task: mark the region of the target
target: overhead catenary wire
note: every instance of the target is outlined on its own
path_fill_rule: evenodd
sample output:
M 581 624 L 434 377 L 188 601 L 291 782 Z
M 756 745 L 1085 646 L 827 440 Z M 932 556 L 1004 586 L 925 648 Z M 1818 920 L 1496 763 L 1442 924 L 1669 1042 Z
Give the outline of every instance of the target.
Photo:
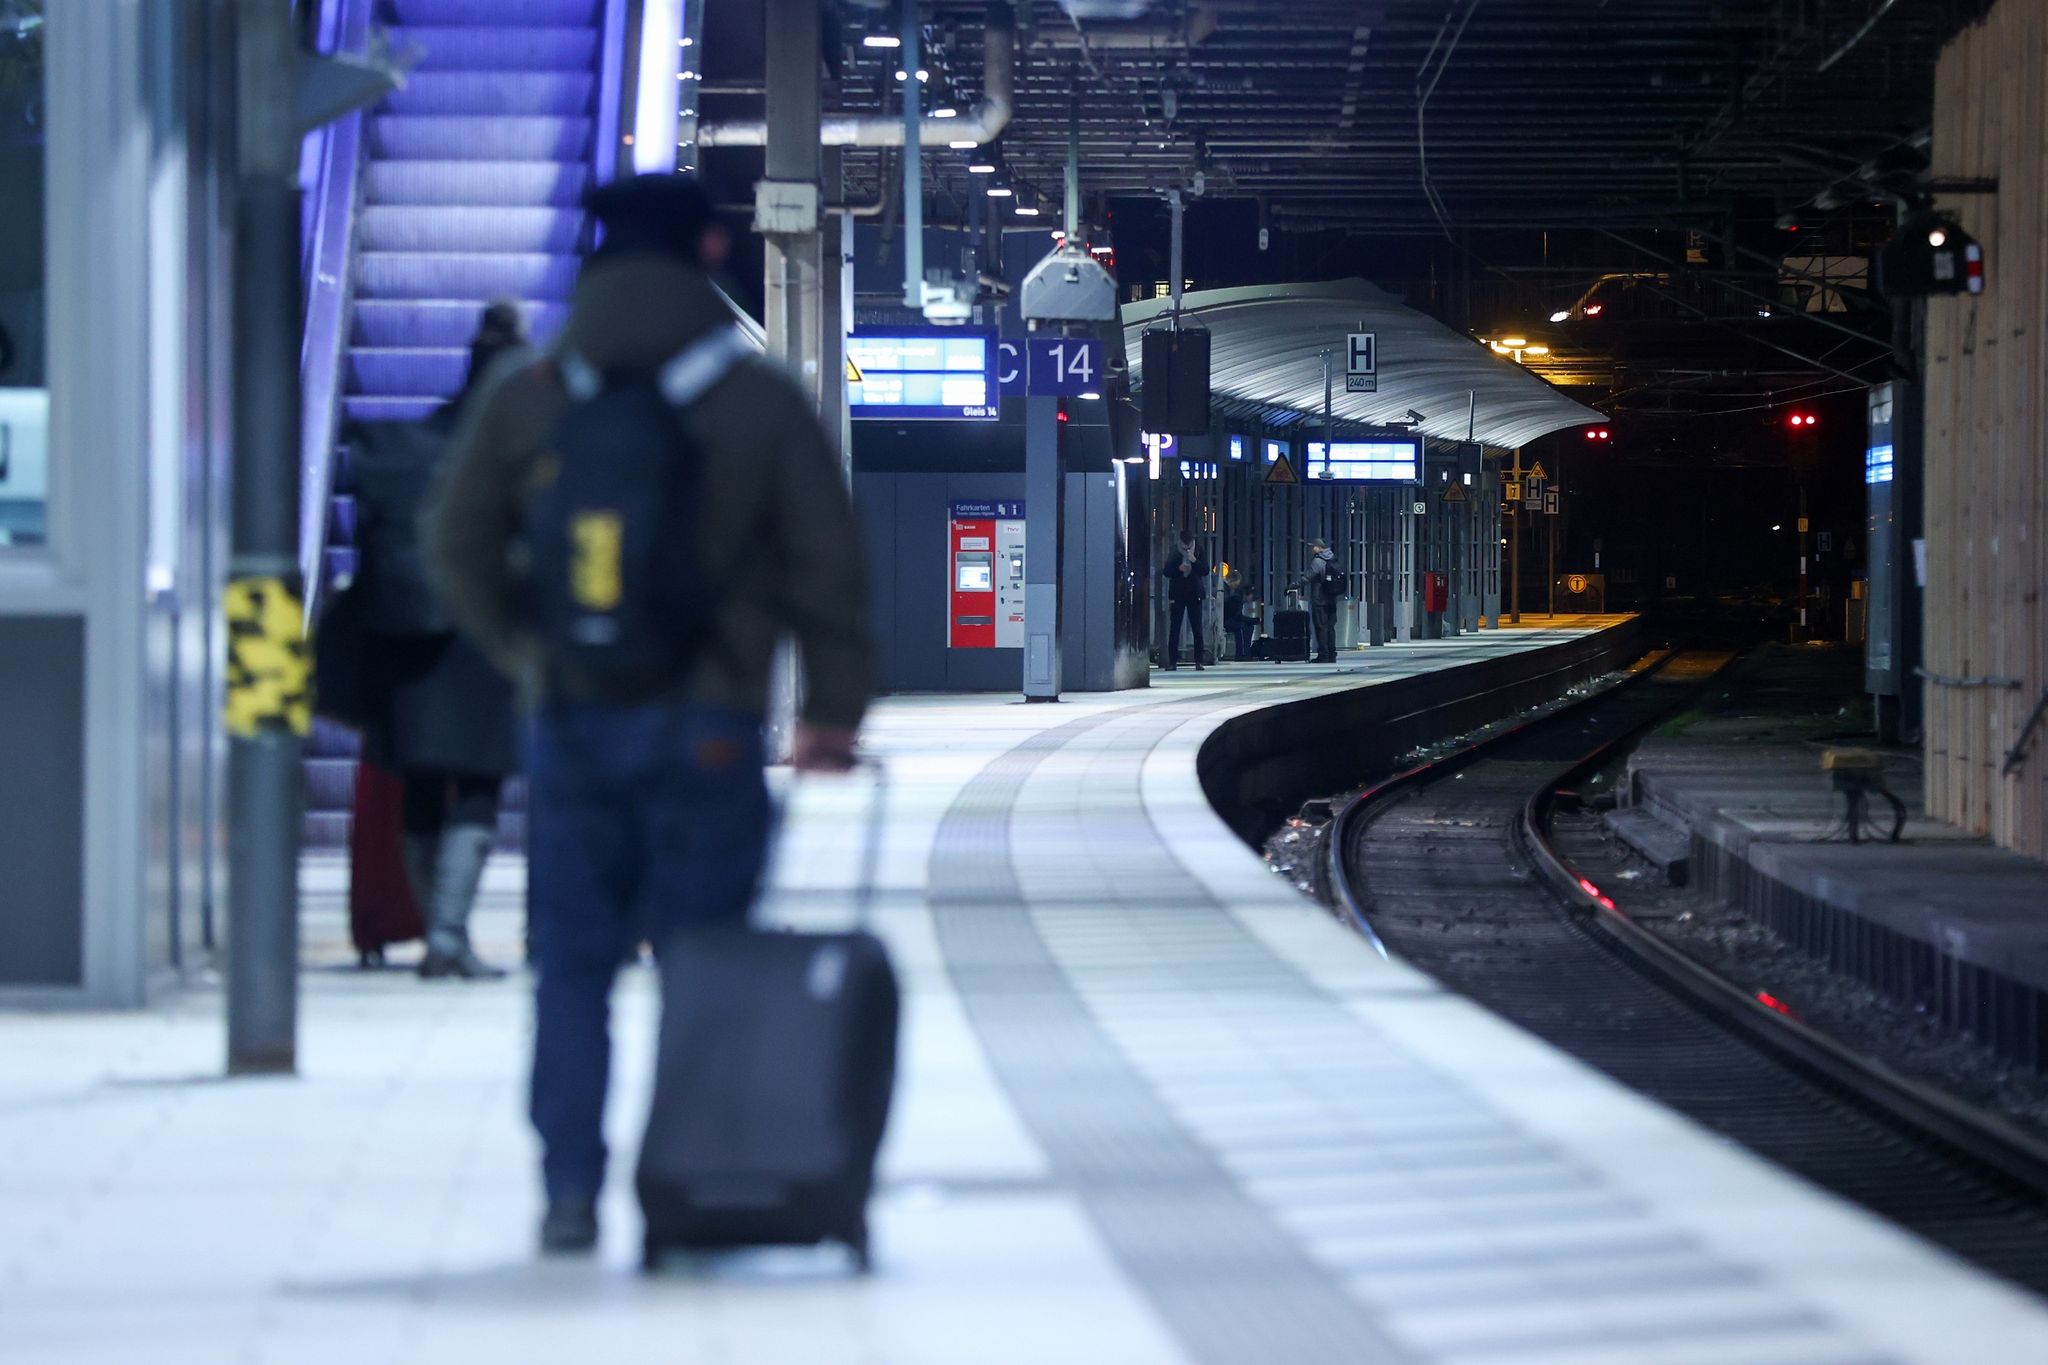
M 1441 226 L 1447 240 L 1455 240 L 1447 208 L 1433 185 L 1428 162 L 1426 120 L 1427 107 L 1481 0 L 1470 0 L 1448 43 L 1444 45 L 1444 35 L 1456 10 L 1449 12 L 1417 75 L 1417 153 L 1421 184 L 1426 199 Z M 1430 64 L 1441 46 L 1442 57 L 1430 74 Z

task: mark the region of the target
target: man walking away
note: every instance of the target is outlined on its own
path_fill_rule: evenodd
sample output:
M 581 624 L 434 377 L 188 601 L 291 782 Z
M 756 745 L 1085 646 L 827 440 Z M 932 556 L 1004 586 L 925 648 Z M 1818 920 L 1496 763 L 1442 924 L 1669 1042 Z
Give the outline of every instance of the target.
M 1189 626 L 1197 670 L 1205 668 L 1202 617 L 1210 567 L 1205 555 L 1197 549 L 1191 532 L 1183 531 L 1179 535 L 1176 549 L 1170 556 L 1165 572 L 1168 588 L 1169 623 L 1168 644 L 1163 670 L 1175 670 L 1178 665 L 1183 621 Z
M 1325 541 L 1318 538 L 1310 541 L 1311 559 L 1307 575 L 1309 600 L 1316 647 L 1315 663 L 1336 663 L 1335 620 L 1337 601 L 1342 589 L 1341 574 L 1336 568 L 1333 553 Z
M 544 1251 L 584 1251 L 594 1246 L 606 1158 L 602 1125 L 609 1057 L 608 998 L 616 970 L 643 938 L 661 944 L 682 928 L 743 924 L 758 883 L 771 823 L 761 732 L 776 641 L 787 631 L 801 654 L 805 690 L 791 757 L 798 770 L 849 768 L 872 676 L 863 552 L 838 459 L 807 397 L 784 373 L 751 353 L 708 277 L 730 244 L 694 178 L 650 174 L 599 187 L 587 201 L 604 234 L 579 279 L 566 328 L 548 356 L 499 378 L 460 437 L 429 525 L 430 552 L 452 615 L 523 688 L 531 703 L 529 889 L 537 986 L 531 1116 L 543 1145 Z

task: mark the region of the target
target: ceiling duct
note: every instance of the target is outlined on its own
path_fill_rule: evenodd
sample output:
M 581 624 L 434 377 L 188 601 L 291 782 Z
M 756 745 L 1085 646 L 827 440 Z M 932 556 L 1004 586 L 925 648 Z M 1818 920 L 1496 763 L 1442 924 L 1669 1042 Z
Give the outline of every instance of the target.
M 983 92 L 973 107 L 956 117 L 941 119 L 926 115 L 920 122 L 922 145 L 942 147 L 954 141 L 984 145 L 994 140 L 1008 124 L 1013 113 L 1015 64 L 1014 17 L 1008 4 L 991 5 L 983 39 Z M 820 141 L 825 146 L 900 147 L 904 142 L 904 120 L 893 114 L 859 116 L 827 115 L 821 119 Z M 766 146 L 766 119 L 707 121 L 699 127 L 698 142 L 705 147 Z
M 1036 45 L 1059 49 L 1087 49 L 1091 51 L 1149 50 L 1197 45 L 1216 32 L 1220 18 L 1214 5 L 1196 5 L 1188 8 L 1183 18 L 1144 21 L 1138 18 L 1149 5 L 1091 5 L 1085 0 L 1062 6 L 1075 21 L 1092 20 L 1086 28 L 1045 25 L 1038 30 Z

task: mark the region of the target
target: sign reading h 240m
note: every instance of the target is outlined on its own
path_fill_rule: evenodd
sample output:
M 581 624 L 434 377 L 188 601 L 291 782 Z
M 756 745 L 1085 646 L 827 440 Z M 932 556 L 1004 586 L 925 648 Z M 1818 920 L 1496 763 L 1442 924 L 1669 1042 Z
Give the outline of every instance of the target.
M 1346 351 L 1346 393 L 1377 393 L 1377 360 L 1376 333 L 1361 332 L 1349 334 Z

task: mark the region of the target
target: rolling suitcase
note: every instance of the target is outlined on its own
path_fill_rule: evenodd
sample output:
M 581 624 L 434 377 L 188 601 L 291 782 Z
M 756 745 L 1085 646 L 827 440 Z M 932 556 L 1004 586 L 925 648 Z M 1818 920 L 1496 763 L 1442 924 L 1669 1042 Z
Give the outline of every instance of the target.
M 1307 661 L 1310 653 L 1310 613 L 1304 609 L 1281 610 L 1275 613 L 1274 656 L 1279 661 Z
M 390 945 L 424 938 L 424 922 L 404 866 L 402 846 L 402 779 L 395 773 L 366 761 L 357 763 L 349 835 L 349 907 L 351 938 L 363 968 L 382 966 L 384 949 Z
M 875 882 L 886 778 L 870 765 L 874 785 L 856 896 L 857 928 L 844 933 L 802 933 L 734 928 L 688 932 L 665 945 L 661 957 L 663 1003 L 653 1098 L 635 1181 L 645 1221 L 644 1267 L 654 1269 L 665 1252 L 842 1242 L 863 1272 L 869 1265 L 866 1205 L 893 1089 L 899 1009 L 898 985 L 884 946 L 865 927 Z

